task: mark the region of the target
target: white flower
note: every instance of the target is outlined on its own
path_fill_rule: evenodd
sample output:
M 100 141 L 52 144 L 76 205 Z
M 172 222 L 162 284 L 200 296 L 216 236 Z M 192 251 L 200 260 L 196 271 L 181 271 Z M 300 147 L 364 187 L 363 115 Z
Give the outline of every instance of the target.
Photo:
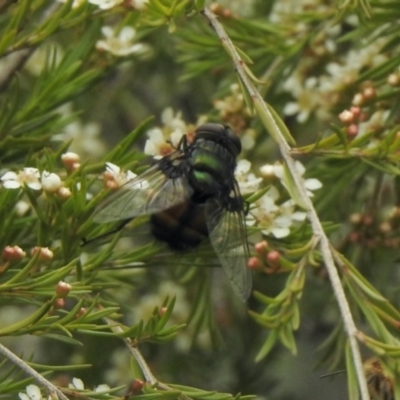
M 26 393 L 19 392 L 19 396 L 20 400 L 42 400 L 42 395 L 40 389 L 35 385 L 31 384 L 26 387 Z
M 101 9 L 109 9 L 119 5 L 123 3 L 125 1 L 123 0 L 88 0 L 88 2 L 94 5 L 96 5 Z
M 148 46 L 141 43 L 134 43 L 134 39 L 136 34 L 136 30 L 133 27 L 127 26 L 121 29 L 118 34 L 117 34 L 113 28 L 108 26 L 102 27 L 102 32 L 105 37 L 105 40 L 101 40 L 96 43 L 96 48 L 99 50 L 107 51 L 116 56 L 126 56 L 134 53 L 138 53 L 142 54 L 148 50 Z
M 41 177 L 41 184 L 43 189 L 47 192 L 54 193 L 58 191 L 62 186 L 62 181 L 60 177 L 54 173 L 51 173 L 47 171 L 43 171 Z
M 129 181 L 137 176 L 136 174 L 129 170 L 125 172 L 121 171 L 120 167 L 112 163 L 108 162 L 106 164 L 106 170 L 103 176 L 104 180 L 105 180 L 106 186 L 115 188 L 123 185 Z
M 98 385 L 98 386 L 94 388 L 94 392 L 99 393 L 105 392 L 109 392 L 110 391 L 110 387 L 106 384 L 102 384 Z
M 181 112 L 177 112 L 175 116 L 173 110 L 170 106 L 164 110 L 163 111 L 161 115 L 161 119 L 164 125 L 169 128 L 174 132 L 175 131 L 181 132 L 181 136 L 187 132 L 187 128 L 186 124 L 183 120 L 182 117 Z
M 238 162 L 235 171 L 235 177 L 238 183 L 240 190 L 241 194 L 253 193 L 258 190 L 259 185 L 263 178 L 258 178 L 252 173 L 248 173 L 251 167 L 251 163 L 247 160 L 243 159 Z
M 295 98 L 296 98 L 296 102 L 288 102 L 283 109 L 283 113 L 286 115 L 292 115 L 297 114 L 296 120 L 301 123 L 305 122 L 309 117 L 312 112 L 316 109 L 321 106 L 321 98 L 316 88 L 317 82 L 317 78 L 313 77 L 309 77 L 301 87 L 291 91 Z M 290 81 L 290 77 L 288 81 Z
M 71 383 L 67 386 L 72 389 L 84 390 L 84 384 L 82 380 L 74 377 L 72 380 L 72 383 Z
M 251 212 L 247 221 L 246 221 L 248 225 L 254 225 L 258 226 L 263 234 L 268 235 L 272 235 L 277 238 L 282 238 L 288 236 L 293 223 L 303 221 L 306 217 L 306 213 L 303 212 L 295 211 L 295 204 L 291 199 L 278 206 L 275 201 L 279 198 L 279 191 L 272 185 L 268 192 L 256 202 L 257 207 L 253 210 Z
M 82 380 L 74 377 L 72 380 L 72 383 L 71 383 L 67 386 L 72 389 L 76 389 L 81 391 L 85 390 L 84 384 Z M 101 384 L 96 387 L 95 387 L 93 391 L 97 393 L 102 393 L 110 391 L 110 387 L 106 384 Z
M 284 174 L 284 169 L 282 164 L 277 163 L 271 166 L 264 165 L 261 169 L 262 173 L 266 173 L 272 166 L 272 170 L 276 177 L 280 179 L 283 185 L 283 186 L 287 187 Z M 322 188 L 322 183 L 318 179 L 314 178 L 308 178 L 310 179 L 305 179 L 304 184 L 307 190 L 307 194 L 312 198 L 314 194 L 311 192 Z M 299 161 L 295 161 L 296 167 L 300 176 L 303 176 L 306 170 L 302 163 Z
M 99 159 L 106 151 L 106 147 L 103 141 L 99 137 L 100 131 L 100 127 L 97 123 L 91 122 L 84 124 L 79 120 L 77 119 L 72 122 L 63 128 L 62 133 L 53 136 L 53 140 L 65 142 L 72 141 L 68 151 L 81 154 L 85 158 L 88 156 Z M 68 103 L 58 109 L 59 113 L 67 119 L 71 120 L 75 115 L 70 103 Z
M 158 128 L 154 128 L 149 131 L 148 134 L 149 139 L 146 142 L 144 150 L 145 154 L 153 156 L 155 159 L 159 159 L 166 155 L 172 153 L 175 149 L 171 143 L 167 142 L 164 136 L 162 131 Z M 176 136 L 175 139 L 176 141 Z
M 34 190 L 41 190 L 41 184 L 39 181 L 40 175 L 38 169 L 34 168 L 27 167 L 22 170 L 18 174 L 12 171 L 6 172 L 0 179 L 3 183 L 3 187 L 7 189 L 15 189 L 23 187 L 26 184 L 30 188 Z

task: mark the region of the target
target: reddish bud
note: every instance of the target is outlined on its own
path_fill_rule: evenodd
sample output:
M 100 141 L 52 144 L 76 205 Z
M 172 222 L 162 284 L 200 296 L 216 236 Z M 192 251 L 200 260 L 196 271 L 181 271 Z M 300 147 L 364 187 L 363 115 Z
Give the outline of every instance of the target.
M 279 266 L 280 253 L 278 251 L 274 250 L 273 250 L 269 252 L 268 252 L 266 258 L 269 264 L 273 266 Z
M 45 247 L 36 247 L 31 251 L 32 255 L 35 255 L 39 253 L 39 260 L 44 261 L 48 261 L 52 259 L 54 255 L 52 251 L 49 248 Z
M 221 16 L 228 19 L 232 17 L 232 11 L 229 9 L 226 8 L 222 10 Z
M 354 232 L 350 232 L 348 236 L 348 240 L 353 243 L 356 243 L 360 241 L 360 237 L 361 237 L 359 232 L 352 231 Z
M 373 222 L 374 221 L 372 216 L 370 215 L 364 215 L 362 219 L 363 224 L 366 225 L 371 225 Z
M 54 309 L 61 309 L 65 308 L 65 299 L 63 298 L 58 298 L 54 300 L 53 305 Z
M 62 298 L 67 297 L 70 292 L 72 288 L 70 284 L 69 284 L 65 282 L 61 281 L 57 284 L 56 289 L 56 293 L 57 297 Z
M 135 379 L 132 384 L 131 387 L 131 393 L 133 394 L 137 393 L 141 391 L 144 385 L 144 383 L 143 381 L 139 379 Z
M 265 255 L 267 249 L 269 245 L 267 241 L 264 240 L 264 241 L 259 242 L 254 245 L 255 251 L 260 255 Z
M 25 257 L 26 253 L 18 246 L 6 246 L 3 250 L 2 256 L 2 260 L 8 262 L 6 261 L 11 261 L 11 262 L 15 261 L 19 261 Z
M 361 108 L 356 106 L 352 106 L 350 109 L 350 112 L 353 114 L 354 118 L 358 118 L 360 116 L 361 112 Z
M 250 269 L 257 269 L 261 267 L 261 263 L 259 259 L 260 258 L 254 257 L 250 257 L 247 263 L 247 267 Z
M 355 124 L 351 124 L 346 128 L 347 134 L 350 138 L 354 138 L 358 133 L 358 126 Z

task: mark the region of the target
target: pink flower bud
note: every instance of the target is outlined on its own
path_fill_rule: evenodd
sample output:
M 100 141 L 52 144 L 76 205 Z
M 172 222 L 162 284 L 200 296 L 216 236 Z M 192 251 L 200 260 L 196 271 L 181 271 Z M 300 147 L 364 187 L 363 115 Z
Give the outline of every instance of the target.
M 247 263 L 247 267 L 250 269 L 257 269 L 261 267 L 261 263 L 259 259 L 256 257 L 250 257 Z
M 19 261 L 25 257 L 26 253 L 18 246 L 6 246 L 3 251 L 2 256 L 2 260 L 7 262 L 8 261 Z
M 48 261 L 52 259 L 54 255 L 52 251 L 49 248 L 45 247 L 36 247 L 31 251 L 32 255 L 37 255 L 35 254 L 40 253 L 39 258 L 39 260 L 44 261 Z
M 55 309 L 61 309 L 65 308 L 65 299 L 63 298 L 56 298 L 53 303 L 54 310 Z

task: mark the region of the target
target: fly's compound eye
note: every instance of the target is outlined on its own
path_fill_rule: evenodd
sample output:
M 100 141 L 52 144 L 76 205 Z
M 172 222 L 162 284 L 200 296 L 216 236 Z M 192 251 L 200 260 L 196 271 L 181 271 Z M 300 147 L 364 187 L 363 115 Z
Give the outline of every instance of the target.
M 240 154 L 242 148 L 241 143 L 239 138 L 232 130 L 228 125 L 225 125 L 213 123 L 207 123 L 198 127 L 195 131 L 196 136 L 223 144 L 232 152 L 235 157 Z

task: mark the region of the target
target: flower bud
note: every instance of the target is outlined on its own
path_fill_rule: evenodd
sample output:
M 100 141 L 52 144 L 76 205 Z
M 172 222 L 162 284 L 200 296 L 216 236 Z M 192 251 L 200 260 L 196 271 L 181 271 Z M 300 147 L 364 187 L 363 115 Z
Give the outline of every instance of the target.
M 357 93 L 353 98 L 352 102 L 353 106 L 360 106 L 365 102 L 365 98 L 364 98 L 363 94 L 359 93 Z
M 267 253 L 266 259 L 271 266 L 278 266 L 280 265 L 279 261 L 281 256 L 279 252 L 275 250 L 272 250 Z
M 65 299 L 63 298 L 56 298 L 53 303 L 53 308 L 56 309 L 61 309 L 65 308 Z
M 62 154 L 61 158 L 63 163 L 65 167 L 68 171 L 75 171 L 80 165 L 80 156 L 77 154 L 72 152 L 68 152 L 63 154 Z
M 69 284 L 65 282 L 61 281 L 57 284 L 56 289 L 56 293 L 57 297 L 62 298 L 67 297 L 70 292 L 72 288 L 70 284 Z
M 82 316 L 86 314 L 86 308 L 83 307 L 77 312 L 76 317 L 76 318 L 80 318 Z
M 258 242 L 254 245 L 255 251 L 260 255 L 265 255 L 266 251 L 267 250 L 269 245 L 267 241 L 263 240 L 265 241 Z
M 26 253 L 18 246 L 6 246 L 3 250 L 2 256 L 2 260 L 7 262 L 8 261 L 19 261 L 25 257 Z
M 400 75 L 397 73 L 392 73 L 394 74 L 390 74 L 387 79 L 387 83 L 391 86 L 395 87 L 399 85 L 400 83 Z
M 352 112 L 348 110 L 344 110 L 338 115 L 339 119 L 343 124 L 347 125 L 351 124 L 354 120 L 354 116 Z
M 168 308 L 166 307 L 161 307 L 158 311 L 159 316 L 161 316 L 165 315 L 166 311 L 167 313 Z
M 141 391 L 144 385 L 144 383 L 143 381 L 139 379 L 135 379 L 131 386 L 131 394 L 135 394 Z
M 34 247 L 31 253 L 33 255 L 37 255 L 35 254 L 40 253 L 39 258 L 39 260 L 44 261 L 48 261 L 52 259 L 54 255 L 52 251 L 49 248 L 45 247 Z
M 346 128 L 347 134 L 350 138 L 354 138 L 358 133 L 358 126 L 355 124 L 351 124 Z
M 369 87 L 364 88 L 363 93 L 364 98 L 368 100 L 372 99 L 376 96 L 376 92 L 374 88 L 371 86 L 367 86 Z
M 61 187 L 57 192 L 57 194 L 60 198 L 65 199 L 66 199 L 70 198 L 72 194 L 70 189 L 69 189 L 65 187 Z
M 43 189 L 47 192 L 53 193 L 58 191 L 62 186 L 62 182 L 61 178 L 57 175 L 56 174 L 45 171 L 43 171 L 41 177 L 41 184 Z
M 247 267 L 250 269 L 257 269 L 261 267 L 261 263 L 259 259 L 256 257 L 250 257 L 247 263 Z

